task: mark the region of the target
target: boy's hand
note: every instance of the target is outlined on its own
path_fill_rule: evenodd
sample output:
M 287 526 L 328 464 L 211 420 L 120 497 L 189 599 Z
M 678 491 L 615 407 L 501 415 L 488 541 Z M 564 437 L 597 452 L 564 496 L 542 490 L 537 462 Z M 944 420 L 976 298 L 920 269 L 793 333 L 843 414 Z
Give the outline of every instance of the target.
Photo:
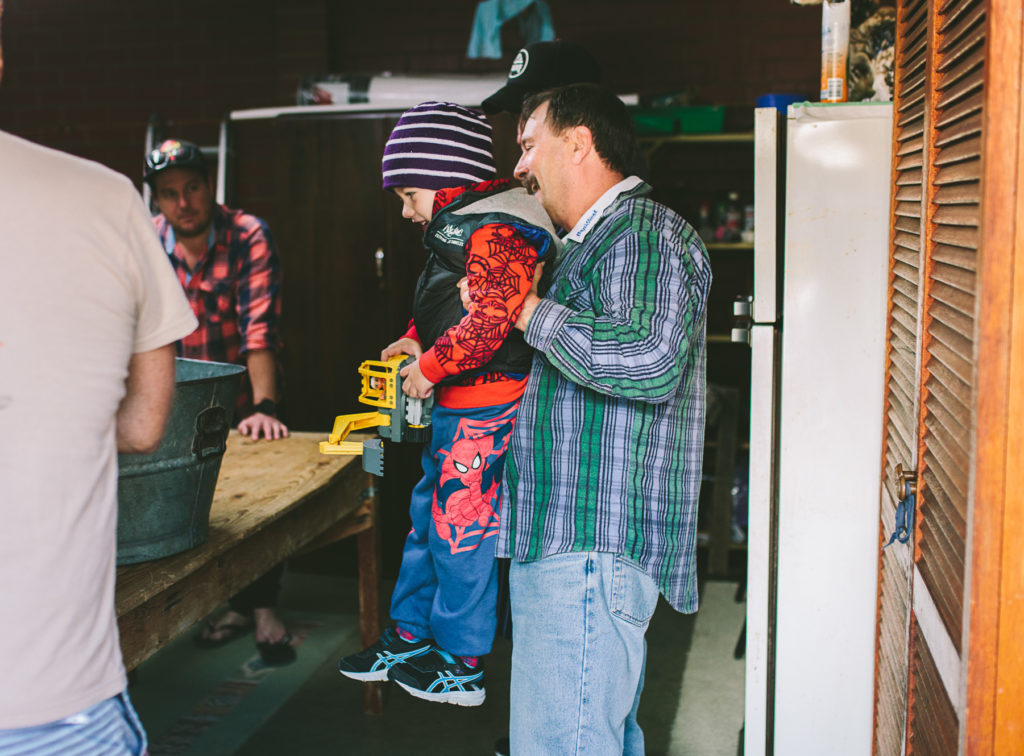
M 398 340 L 387 346 L 381 353 L 380 361 L 385 361 L 391 357 L 400 354 L 407 354 L 417 359 L 422 355 L 422 345 L 418 342 L 411 338 L 406 337 Z
M 418 361 L 405 366 L 401 369 L 400 374 L 403 378 L 402 388 L 404 393 L 411 397 L 423 399 L 431 395 L 434 383 L 424 377 L 419 367 Z

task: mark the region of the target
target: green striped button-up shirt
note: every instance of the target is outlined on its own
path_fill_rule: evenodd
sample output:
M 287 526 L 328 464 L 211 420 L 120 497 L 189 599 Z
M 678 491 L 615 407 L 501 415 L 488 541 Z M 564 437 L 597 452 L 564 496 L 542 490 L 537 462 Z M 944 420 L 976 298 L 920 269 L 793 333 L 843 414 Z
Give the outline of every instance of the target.
M 656 582 L 664 596 L 680 612 L 697 611 L 695 543 L 704 428 L 706 305 L 711 275 L 706 249 L 694 229 L 672 210 L 647 198 L 651 188 L 633 176 L 612 187 L 580 220 L 567 237 L 549 289 L 530 319 L 525 340 L 537 350 L 507 454 L 503 512 L 496 553 L 525 562 L 564 552 L 601 551 L 622 554 L 639 564 Z

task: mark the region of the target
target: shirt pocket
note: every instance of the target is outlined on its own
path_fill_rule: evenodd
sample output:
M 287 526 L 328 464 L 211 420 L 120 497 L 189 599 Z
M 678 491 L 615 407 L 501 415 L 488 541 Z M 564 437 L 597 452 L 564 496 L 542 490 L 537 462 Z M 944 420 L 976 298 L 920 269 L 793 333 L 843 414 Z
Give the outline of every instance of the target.
M 231 281 L 201 281 L 198 286 L 202 298 L 207 322 L 213 324 L 219 323 L 234 318 L 236 309 L 234 302 L 234 288 Z

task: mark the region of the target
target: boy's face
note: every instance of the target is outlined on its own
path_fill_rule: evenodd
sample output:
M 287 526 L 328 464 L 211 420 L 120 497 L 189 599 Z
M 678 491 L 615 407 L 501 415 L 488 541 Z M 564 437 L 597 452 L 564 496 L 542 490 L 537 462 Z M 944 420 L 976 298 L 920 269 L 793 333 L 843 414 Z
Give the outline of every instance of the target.
M 436 191 L 432 190 L 410 187 L 396 187 L 392 190 L 403 202 L 402 217 L 424 226 L 432 219 L 433 204 Z

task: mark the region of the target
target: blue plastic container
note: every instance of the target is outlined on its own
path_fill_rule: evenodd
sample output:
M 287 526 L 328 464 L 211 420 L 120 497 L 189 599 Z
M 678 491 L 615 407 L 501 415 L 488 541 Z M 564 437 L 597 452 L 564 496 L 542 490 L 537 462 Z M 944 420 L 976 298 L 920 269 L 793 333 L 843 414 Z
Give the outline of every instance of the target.
M 760 108 L 767 107 L 774 107 L 785 115 L 790 104 L 808 101 L 807 95 L 785 94 L 772 93 L 759 96 L 756 100 L 756 107 Z

